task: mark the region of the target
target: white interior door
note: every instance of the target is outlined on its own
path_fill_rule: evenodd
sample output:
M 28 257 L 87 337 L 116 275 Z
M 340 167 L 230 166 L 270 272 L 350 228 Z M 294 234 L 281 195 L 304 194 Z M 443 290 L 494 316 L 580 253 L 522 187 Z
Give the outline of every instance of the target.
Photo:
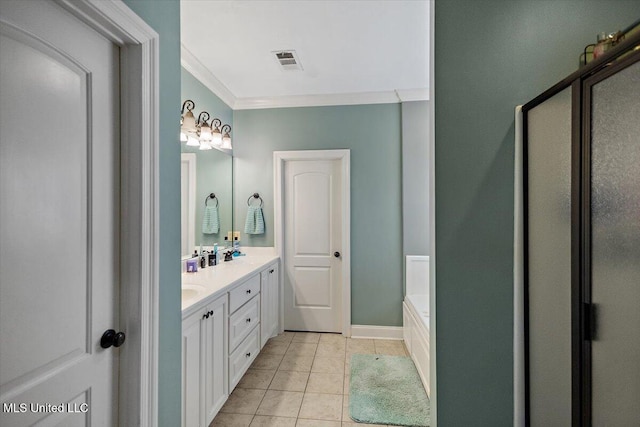
M 117 425 L 117 398 L 118 348 L 101 349 L 100 340 L 105 329 L 118 329 L 118 298 L 119 264 L 119 49 L 51 1 L 4 1 L 0 2 L 0 398 L 3 406 L 0 416 L 0 426 L 47 425 Z
M 291 160 L 284 163 L 284 240 L 285 250 L 284 301 L 284 328 L 290 330 L 333 332 L 342 332 L 342 270 L 341 251 L 342 233 L 341 173 L 340 160 Z

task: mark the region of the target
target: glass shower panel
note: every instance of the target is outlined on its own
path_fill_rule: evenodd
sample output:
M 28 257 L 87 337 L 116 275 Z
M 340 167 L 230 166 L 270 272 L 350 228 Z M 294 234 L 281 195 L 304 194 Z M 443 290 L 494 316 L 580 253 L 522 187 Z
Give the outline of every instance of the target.
M 592 425 L 630 426 L 640 424 L 640 61 L 593 86 L 592 91 L 592 122 L 591 139 L 592 151 L 591 206 L 592 224 L 592 301 L 595 305 L 597 316 L 596 336 L 592 343 Z
M 572 94 L 570 86 L 528 112 L 528 244 L 529 358 L 530 426 L 534 427 L 541 426 L 571 426 L 571 420 L 571 120 Z

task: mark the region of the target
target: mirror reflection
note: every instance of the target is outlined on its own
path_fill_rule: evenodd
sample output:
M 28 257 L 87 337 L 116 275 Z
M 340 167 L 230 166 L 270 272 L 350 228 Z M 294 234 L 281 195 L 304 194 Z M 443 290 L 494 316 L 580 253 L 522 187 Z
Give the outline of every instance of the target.
M 182 258 L 190 257 L 196 248 L 203 246 L 224 245 L 227 233 L 233 229 L 233 208 L 232 155 L 230 135 L 231 131 L 232 110 L 189 73 L 182 68 L 181 154 L 181 201 L 182 237 L 181 252 Z M 217 133 L 221 133 L 219 143 L 216 139 Z M 206 134 L 212 138 L 202 138 Z M 206 143 L 195 144 L 202 141 Z

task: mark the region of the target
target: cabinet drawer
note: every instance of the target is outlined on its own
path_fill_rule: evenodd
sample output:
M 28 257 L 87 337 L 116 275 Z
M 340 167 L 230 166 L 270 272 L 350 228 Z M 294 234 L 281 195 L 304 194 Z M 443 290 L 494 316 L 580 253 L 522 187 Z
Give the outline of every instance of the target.
M 247 337 L 229 357 L 229 391 L 231 392 L 235 387 L 246 371 L 258 354 L 260 349 L 260 327 L 254 327 Z
M 260 275 L 255 275 L 238 286 L 229 292 L 230 298 L 229 313 L 233 313 L 240 307 L 253 297 L 260 292 Z
M 230 317 L 229 326 L 229 352 L 233 351 L 249 333 L 260 321 L 260 299 L 261 295 L 256 295 L 247 303 L 239 309 Z

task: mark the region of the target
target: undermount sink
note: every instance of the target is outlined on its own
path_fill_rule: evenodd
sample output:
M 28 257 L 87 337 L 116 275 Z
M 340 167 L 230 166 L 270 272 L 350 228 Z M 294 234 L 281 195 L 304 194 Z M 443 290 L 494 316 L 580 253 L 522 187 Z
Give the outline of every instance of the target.
M 181 296 L 183 301 L 192 299 L 198 296 L 205 290 L 204 286 L 193 284 L 182 284 Z

